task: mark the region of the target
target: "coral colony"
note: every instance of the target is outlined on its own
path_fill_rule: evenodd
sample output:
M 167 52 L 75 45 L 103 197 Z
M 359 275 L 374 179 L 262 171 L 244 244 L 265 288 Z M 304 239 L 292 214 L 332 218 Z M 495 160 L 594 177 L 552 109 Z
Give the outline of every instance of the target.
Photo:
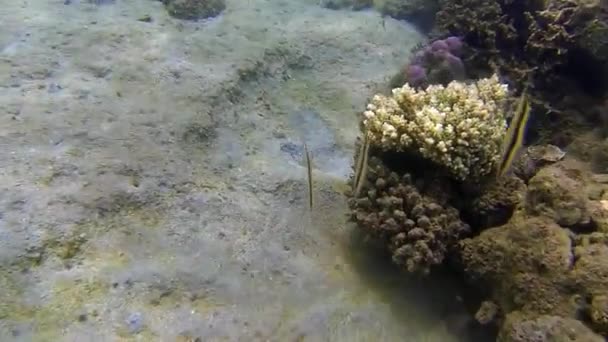
M 433 41 L 419 51 L 415 53 L 410 62 L 405 69 L 406 82 L 413 86 L 424 86 L 430 83 L 445 83 L 454 80 L 462 80 L 465 75 L 464 65 L 461 59 L 463 44 L 461 37 L 451 36 L 446 38 Z
M 372 145 L 383 150 L 405 151 L 412 148 L 423 157 L 430 160 L 449 171 L 456 178 L 462 180 L 470 177 L 479 178 L 488 174 L 496 167 L 506 127 L 505 114 L 500 105 L 507 95 L 507 86 L 499 82 L 497 75 L 480 80 L 473 84 L 467 84 L 456 81 L 450 82 L 447 86 L 431 85 L 425 90 L 415 90 L 407 84 L 400 88 L 394 89 L 392 96 L 388 97 L 379 94 L 374 97 L 364 113 L 363 125 Z

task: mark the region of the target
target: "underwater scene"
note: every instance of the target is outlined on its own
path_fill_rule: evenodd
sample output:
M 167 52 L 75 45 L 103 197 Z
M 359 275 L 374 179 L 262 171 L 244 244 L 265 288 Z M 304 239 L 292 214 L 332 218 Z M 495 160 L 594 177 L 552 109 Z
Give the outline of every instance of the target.
M 485 342 L 606 341 L 608 337 L 608 0 L 3 0 L 0 9 L 0 342 L 211 341 Z

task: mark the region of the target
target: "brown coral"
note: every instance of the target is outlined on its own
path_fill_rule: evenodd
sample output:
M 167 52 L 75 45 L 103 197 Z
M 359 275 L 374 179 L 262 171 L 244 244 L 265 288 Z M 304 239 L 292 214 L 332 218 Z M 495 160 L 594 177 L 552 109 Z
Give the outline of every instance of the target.
M 444 260 L 447 252 L 452 248 L 462 235 L 469 231 L 469 227 L 460 220 L 458 211 L 438 198 L 433 196 L 429 193 L 422 193 L 407 173 L 400 175 L 386 167 L 378 157 L 372 157 L 369 161 L 368 170 L 364 188 L 359 197 L 349 199 L 349 205 L 352 211 L 352 219 L 371 236 L 386 243 L 393 255 L 393 261 L 411 272 L 429 273 L 431 266 L 441 264 Z

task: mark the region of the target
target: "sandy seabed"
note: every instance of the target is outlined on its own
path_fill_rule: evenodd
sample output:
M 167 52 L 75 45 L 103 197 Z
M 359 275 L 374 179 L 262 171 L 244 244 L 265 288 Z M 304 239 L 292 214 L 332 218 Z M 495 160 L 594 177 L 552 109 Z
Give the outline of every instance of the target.
M 353 239 L 342 192 L 349 174 L 358 113 L 406 59 L 411 48 L 423 38 L 410 25 L 382 18 L 374 11 L 334 11 L 318 7 L 317 1 L 279 0 L 229 0 L 221 17 L 197 22 L 182 21 L 169 17 L 160 1 L 134 0 L 97 5 L 80 0 L 66 5 L 63 0 L 13 0 L 0 5 L 0 341 L 240 341 L 458 341 L 446 326 L 445 313 L 453 310 L 455 293 L 448 282 L 422 283 L 396 272 L 385 257 L 370 252 Z M 315 207 L 311 213 L 307 206 L 306 173 L 302 159 L 304 141 L 308 144 L 314 159 Z

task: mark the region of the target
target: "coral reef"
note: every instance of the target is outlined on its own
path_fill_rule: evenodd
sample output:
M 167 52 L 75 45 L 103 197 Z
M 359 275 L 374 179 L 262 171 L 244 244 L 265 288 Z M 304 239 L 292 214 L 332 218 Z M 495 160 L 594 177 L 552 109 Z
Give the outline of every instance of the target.
M 162 0 L 167 9 L 168 13 L 175 18 L 189 20 L 194 20 L 203 19 L 219 15 L 226 7 L 225 0 Z
M 494 76 L 469 85 L 453 81 L 446 87 L 439 85 L 429 87 L 425 90 L 416 91 L 408 85 L 393 90 L 392 98 L 377 94 L 365 110 L 360 127 L 369 145 L 368 158 L 363 161 L 365 171 L 353 178 L 362 177 L 360 191 L 355 190 L 350 194 L 349 205 L 352 211 L 352 219 L 370 236 L 387 244 L 393 256 L 393 261 L 411 272 L 428 273 L 432 266 L 441 264 L 460 239 L 470 233 L 470 226 L 461 220 L 459 211 L 450 201 L 459 202 L 455 190 L 449 190 L 452 183 L 477 183 L 495 168 L 506 124 L 500 104 L 507 94 L 506 87 Z M 489 192 L 477 205 L 491 211 L 512 210 L 513 205 L 508 203 L 517 201 L 519 197 L 494 199 Z
M 477 180 L 493 171 L 500 154 L 500 150 L 506 127 L 505 117 L 502 108 L 502 101 L 507 97 L 507 87 L 499 82 L 497 75 L 469 85 L 453 81 L 445 87 L 440 85 L 429 86 L 426 90 L 416 90 L 407 84 L 394 90 L 391 98 L 379 94 L 374 97 L 364 113 L 363 129 L 373 145 L 387 151 L 413 151 L 432 161 L 449 172 L 455 178 L 461 180 Z
M 503 0 L 440 0 L 441 9 L 437 14 L 437 25 L 439 31 L 462 36 L 464 41 L 475 50 L 467 59 L 466 65 L 476 69 L 483 69 L 501 73 L 516 85 L 521 86 L 531 80 L 543 101 L 557 100 L 564 95 L 571 95 L 582 88 L 586 90 L 597 89 L 603 93 L 608 89 L 606 73 L 608 41 L 605 37 L 608 30 L 608 23 L 605 3 L 599 0 L 582 1 L 572 0 L 531 1 L 519 2 Z
M 603 177 L 591 175 L 582 163 L 572 160 L 560 160 L 564 156 L 551 148 L 538 148 L 536 153 L 556 162 L 542 167 L 530 180 L 525 195 L 526 200 L 517 206 L 512 218 L 503 225 L 484 230 L 477 236 L 466 238 L 460 242 L 460 260 L 465 271 L 473 282 L 488 292 L 488 302 L 495 303 L 498 309 L 494 310 L 493 321 L 501 327 L 499 341 L 553 340 L 570 335 L 570 340 L 601 341 L 608 335 L 608 301 L 605 295 L 608 291 L 608 265 L 603 261 L 608 257 L 607 202 L 603 199 L 606 187 L 601 184 Z M 487 309 L 482 305 L 479 311 L 480 322 L 487 324 L 491 321 L 485 313 Z

